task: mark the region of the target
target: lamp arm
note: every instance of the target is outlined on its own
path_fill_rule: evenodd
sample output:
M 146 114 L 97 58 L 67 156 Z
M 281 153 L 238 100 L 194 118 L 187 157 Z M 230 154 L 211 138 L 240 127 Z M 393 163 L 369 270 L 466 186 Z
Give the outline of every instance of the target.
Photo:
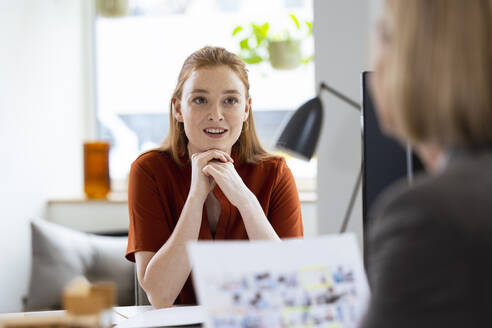
M 344 233 L 346 230 L 352 211 L 356 198 L 361 182 L 362 176 L 362 161 L 361 163 L 361 167 L 360 167 L 357 179 L 353 189 L 349 204 L 346 211 L 340 230 L 340 233 Z
M 346 231 L 348 223 L 349 222 L 358 191 L 361 183 L 362 175 L 362 161 L 361 166 L 359 170 L 358 175 L 356 182 L 352 191 L 351 197 L 340 229 L 340 234 Z M 318 96 L 320 96 L 321 90 L 325 89 L 326 90 L 341 100 L 345 102 L 360 112 L 361 110 L 361 105 L 347 96 L 334 89 L 325 83 L 321 82 L 318 92 Z
M 361 164 L 356 182 L 352 191 L 351 197 L 340 229 L 340 234 L 346 231 L 357 195 L 358 190 L 359 190 L 362 178 L 362 161 Z M 336 90 L 331 87 L 322 81 L 319 86 L 318 92 L 317 96 L 320 97 L 321 92 L 324 88 L 326 90 L 338 98 L 351 106 L 355 109 L 361 112 L 362 109 L 361 104 L 353 100 L 347 96 Z
M 361 105 L 357 102 L 329 86 L 325 83 L 321 81 L 318 92 L 318 97 L 320 94 L 322 89 L 324 89 L 328 91 L 338 98 L 342 100 L 350 105 L 354 108 L 359 111 L 361 111 Z

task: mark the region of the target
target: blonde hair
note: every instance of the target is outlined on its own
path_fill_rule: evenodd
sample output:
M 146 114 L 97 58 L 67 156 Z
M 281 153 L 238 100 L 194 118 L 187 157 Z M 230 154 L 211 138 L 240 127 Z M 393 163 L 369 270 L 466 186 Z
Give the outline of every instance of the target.
M 390 18 L 389 45 L 390 56 L 382 77 L 384 102 L 393 119 L 393 130 L 402 138 L 414 144 L 430 143 L 442 146 L 457 146 L 472 147 L 492 144 L 492 0 L 413 0 L 409 1 L 393 0 L 386 0 L 386 12 Z
M 244 84 L 246 91 L 246 98 L 249 98 L 249 83 L 247 70 L 243 61 L 236 55 L 220 47 L 216 47 L 206 46 L 193 53 L 185 60 L 178 77 L 178 81 L 172 96 L 170 103 L 169 117 L 170 123 L 168 135 L 157 150 L 170 152 L 176 163 L 181 164 L 180 158 L 188 155 L 187 145 L 188 139 L 185 132 L 183 123 L 177 121 L 173 113 L 173 100 L 181 98 L 184 83 L 191 75 L 196 70 L 205 67 L 227 66 L 234 71 Z M 243 162 L 254 163 L 272 157 L 261 145 L 255 129 L 251 108 L 247 119 L 243 124 L 241 135 L 232 148 L 232 153 L 238 155 L 239 161 Z

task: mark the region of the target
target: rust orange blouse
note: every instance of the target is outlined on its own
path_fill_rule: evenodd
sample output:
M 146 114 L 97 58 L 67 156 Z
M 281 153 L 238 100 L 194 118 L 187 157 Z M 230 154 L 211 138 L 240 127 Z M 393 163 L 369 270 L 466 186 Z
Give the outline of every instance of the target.
M 140 251 L 148 251 L 157 252 L 170 236 L 174 229 L 188 195 L 191 181 L 191 165 L 188 160 L 184 165 L 178 165 L 167 152 L 151 151 L 142 155 L 133 162 L 130 173 L 128 192 L 128 201 L 130 222 L 126 258 L 131 261 L 135 261 L 134 253 Z M 234 166 L 248 188 L 255 194 L 269 221 L 280 238 L 303 237 L 303 229 L 299 199 L 297 190 L 293 176 L 283 157 L 274 157 L 256 164 L 238 163 L 238 159 L 233 156 Z M 247 233 L 239 211 L 228 200 L 217 185 L 213 192 L 221 204 L 221 210 L 214 237 L 212 236 L 205 208 L 202 215 L 202 222 L 199 234 L 199 240 L 248 240 Z M 190 276 L 187 280 L 174 304 L 197 304 Z

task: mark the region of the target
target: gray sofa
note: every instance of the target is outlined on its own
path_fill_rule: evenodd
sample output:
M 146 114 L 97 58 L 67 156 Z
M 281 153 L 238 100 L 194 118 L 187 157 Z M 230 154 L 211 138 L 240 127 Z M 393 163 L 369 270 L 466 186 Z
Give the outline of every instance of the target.
M 24 311 L 30 311 L 60 309 L 62 292 L 64 287 L 75 278 L 82 276 L 92 282 L 103 281 L 111 281 L 115 283 L 117 288 L 117 306 L 135 305 L 135 289 L 134 264 L 127 261 L 124 257 L 127 241 L 127 237 L 112 237 L 89 234 L 77 231 L 43 220 L 33 220 L 31 224 L 32 240 L 32 259 L 31 276 L 28 294 L 24 299 Z

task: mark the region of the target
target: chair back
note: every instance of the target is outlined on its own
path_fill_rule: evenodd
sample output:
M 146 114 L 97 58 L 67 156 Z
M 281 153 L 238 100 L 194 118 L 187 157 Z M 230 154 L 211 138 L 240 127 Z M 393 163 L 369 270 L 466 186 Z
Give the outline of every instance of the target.
M 135 305 L 151 305 L 145 292 L 138 282 L 137 270 L 136 263 L 134 266 L 134 285 L 135 301 Z

